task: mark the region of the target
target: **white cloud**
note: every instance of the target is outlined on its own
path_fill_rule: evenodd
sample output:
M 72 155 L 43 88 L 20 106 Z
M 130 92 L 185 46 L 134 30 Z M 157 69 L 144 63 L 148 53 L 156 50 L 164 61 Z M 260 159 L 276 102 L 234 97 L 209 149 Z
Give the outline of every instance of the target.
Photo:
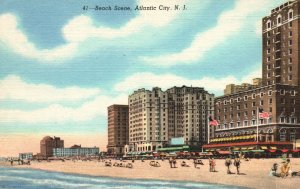
M 245 24 L 251 16 L 255 16 L 254 14 L 258 12 L 265 12 L 269 10 L 268 4 L 271 4 L 272 0 L 267 0 L 263 1 L 259 0 L 253 0 L 249 1 L 245 0 L 236 1 L 235 7 L 231 10 L 225 12 L 219 16 L 216 26 L 202 33 L 198 33 L 194 39 L 188 47 L 179 52 L 152 57 L 140 57 L 145 63 L 157 66 L 170 66 L 178 64 L 189 64 L 202 59 L 206 53 L 225 41 L 229 38 L 237 34 L 242 30 L 243 26 L 250 26 Z
M 68 58 L 74 55 L 77 50 L 78 44 L 74 43 L 68 43 L 64 45 L 59 46 L 53 49 L 47 49 L 39 50 L 33 43 L 29 41 L 28 37 L 22 32 L 18 25 L 17 18 L 12 14 L 7 13 L 7 14 L 0 15 L 0 41 L 4 42 L 6 45 L 16 53 L 21 55 L 25 57 L 37 59 L 41 61 L 52 61 L 58 59 L 63 59 Z
M 0 81 L 0 100 L 17 100 L 35 103 L 42 103 L 65 102 L 71 102 L 83 100 L 97 96 L 100 94 L 100 89 L 96 88 L 82 88 L 74 86 L 73 87 L 59 88 L 50 85 L 44 84 L 36 84 L 28 83 L 24 81 L 19 77 L 14 75 L 10 75 Z
M 135 90 L 142 88 L 146 88 L 150 89 L 156 86 L 160 87 L 164 90 L 171 87 L 176 86 L 182 86 L 182 85 L 198 87 L 204 87 L 207 91 L 215 93 L 219 95 L 223 93 L 223 90 L 227 84 L 231 84 L 232 83 L 236 84 L 240 84 L 240 82 L 244 82 L 251 83 L 253 78 L 261 77 L 261 70 L 256 70 L 241 78 L 243 79 L 239 79 L 233 76 L 228 76 L 223 78 L 219 78 L 205 77 L 198 79 L 189 79 L 175 75 L 171 74 L 164 74 L 156 75 L 152 73 L 146 72 L 141 73 L 137 73 L 128 77 L 121 82 L 115 85 L 114 88 L 116 91 L 123 92 L 131 93 Z
M 155 28 L 164 26 L 176 18 L 180 11 L 163 11 L 157 10 L 155 11 L 140 11 L 140 14 L 135 17 L 119 28 L 113 28 L 101 26 L 96 26 L 96 23 L 89 16 L 82 15 L 75 17 L 66 24 L 62 29 L 62 34 L 67 43 L 52 49 L 38 49 L 33 42 L 30 41 L 26 35 L 20 28 L 16 16 L 10 13 L 0 15 L 0 40 L 16 53 L 28 58 L 36 59 L 42 62 L 62 63 L 62 60 L 72 58 L 80 53 L 78 49 L 82 42 L 89 38 L 110 39 L 120 38 L 135 34 L 143 30 L 150 31 L 145 29 L 149 27 Z M 139 0 L 136 5 L 153 6 L 159 6 L 161 3 L 154 0 Z M 166 6 L 170 6 L 174 7 L 175 3 L 181 5 L 189 0 L 165 0 L 163 4 Z
M 14 110 L 0 109 L 0 122 L 10 122 L 33 123 L 41 123 L 58 122 L 62 123 L 67 122 L 86 121 L 94 119 L 101 116 L 106 116 L 107 112 L 107 106 L 114 104 L 127 104 L 127 95 L 121 95 L 116 97 L 102 96 L 97 97 L 91 101 L 85 102 L 82 106 L 78 107 L 69 107 L 57 104 L 54 104 L 44 108 L 33 110 L 25 111 L 27 110 L 20 110 L 16 109 Z

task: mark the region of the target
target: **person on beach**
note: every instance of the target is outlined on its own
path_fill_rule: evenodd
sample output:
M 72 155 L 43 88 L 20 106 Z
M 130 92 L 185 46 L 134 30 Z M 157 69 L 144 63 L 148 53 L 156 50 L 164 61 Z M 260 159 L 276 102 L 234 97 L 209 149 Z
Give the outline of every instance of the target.
M 214 158 L 212 158 L 211 161 L 211 167 L 212 171 L 211 169 L 212 172 L 216 172 L 215 168 L 216 166 L 216 162 Z
M 234 166 L 236 167 L 237 173 L 238 174 L 240 174 L 239 170 L 240 166 L 241 163 L 240 158 L 236 157 L 234 160 Z
M 169 160 L 170 168 L 173 168 L 173 162 L 171 157 Z
M 281 167 L 281 173 L 280 173 L 282 178 L 286 178 L 289 174 L 290 170 L 291 170 L 290 159 L 287 159 L 286 162 L 285 161 Z
M 176 162 L 177 164 L 176 159 L 174 156 L 173 161 L 174 168 L 176 168 Z
M 209 172 L 212 172 L 212 159 L 213 158 L 209 157 Z
M 230 166 L 232 163 L 230 156 L 229 158 L 228 156 L 225 160 L 225 165 L 227 168 L 227 174 L 231 174 L 230 167 Z
M 11 166 L 13 166 L 13 159 L 10 160 Z

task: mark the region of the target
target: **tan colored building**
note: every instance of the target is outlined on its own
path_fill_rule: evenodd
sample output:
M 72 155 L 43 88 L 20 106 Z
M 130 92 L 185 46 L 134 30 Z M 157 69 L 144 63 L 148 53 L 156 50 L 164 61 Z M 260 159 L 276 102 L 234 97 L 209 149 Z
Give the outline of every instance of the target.
M 247 83 L 243 83 L 240 85 L 230 84 L 226 85 L 225 89 L 224 90 L 224 95 L 228 95 L 233 94 L 235 93 L 244 91 L 254 89 L 258 87 L 261 87 L 262 85 L 262 79 L 260 78 L 254 78 L 252 84 Z
M 171 139 L 174 138 L 180 137 L 184 138 L 185 144 L 192 145 L 200 145 L 206 142 L 207 138 L 207 122 L 208 114 L 213 115 L 213 105 L 214 95 L 209 93 L 202 88 L 196 87 L 189 87 L 184 86 L 180 87 L 174 87 L 164 91 L 157 87 L 156 87 L 151 90 L 139 89 L 129 96 L 129 144 L 127 147 L 127 151 L 154 151 L 166 145 L 170 144 Z
M 52 157 L 53 155 L 53 149 L 56 148 L 63 148 L 64 146 L 64 140 L 62 140 L 58 137 L 53 136 L 55 137 L 53 138 L 49 136 L 45 136 L 40 142 L 40 155 L 43 157 Z
M 108 107 L 108 141 L 107 150 L 108 154 L 115 155 L 120 155 L 124 154 L 124 147 L 127 143 L 128 145 L 129 133 L 129 112 L 128 105 L 116 105 L 116 104 Z

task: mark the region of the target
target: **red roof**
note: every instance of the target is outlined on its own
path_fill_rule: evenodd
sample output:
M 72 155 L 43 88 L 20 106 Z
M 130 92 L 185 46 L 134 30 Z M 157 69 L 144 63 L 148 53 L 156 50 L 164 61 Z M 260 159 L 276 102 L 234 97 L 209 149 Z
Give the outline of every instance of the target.
M 209 144 L 203 145 L 203 148 L 207 148 L 224 147 L 241 146 L 256 145 L 292 145 L 292 143 L 290 142 L 257 142 L 253 141 L 251 142 L 241 142 L 229 143 L 225 143 Z

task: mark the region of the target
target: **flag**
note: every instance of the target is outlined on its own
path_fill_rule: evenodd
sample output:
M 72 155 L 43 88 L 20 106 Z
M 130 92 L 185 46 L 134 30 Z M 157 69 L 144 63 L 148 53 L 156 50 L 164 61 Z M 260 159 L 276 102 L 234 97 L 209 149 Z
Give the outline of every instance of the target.
M 217 126 L 218 124 L 217 120 L 212 119 L 211 115 L 210 117 L 209 115 L 209 125 L 212 126 Z
M 264 112 L 262 108 L 259 108 L 259 118 L 264 119 L 269 119 L 270 116 L 268 112 Z

